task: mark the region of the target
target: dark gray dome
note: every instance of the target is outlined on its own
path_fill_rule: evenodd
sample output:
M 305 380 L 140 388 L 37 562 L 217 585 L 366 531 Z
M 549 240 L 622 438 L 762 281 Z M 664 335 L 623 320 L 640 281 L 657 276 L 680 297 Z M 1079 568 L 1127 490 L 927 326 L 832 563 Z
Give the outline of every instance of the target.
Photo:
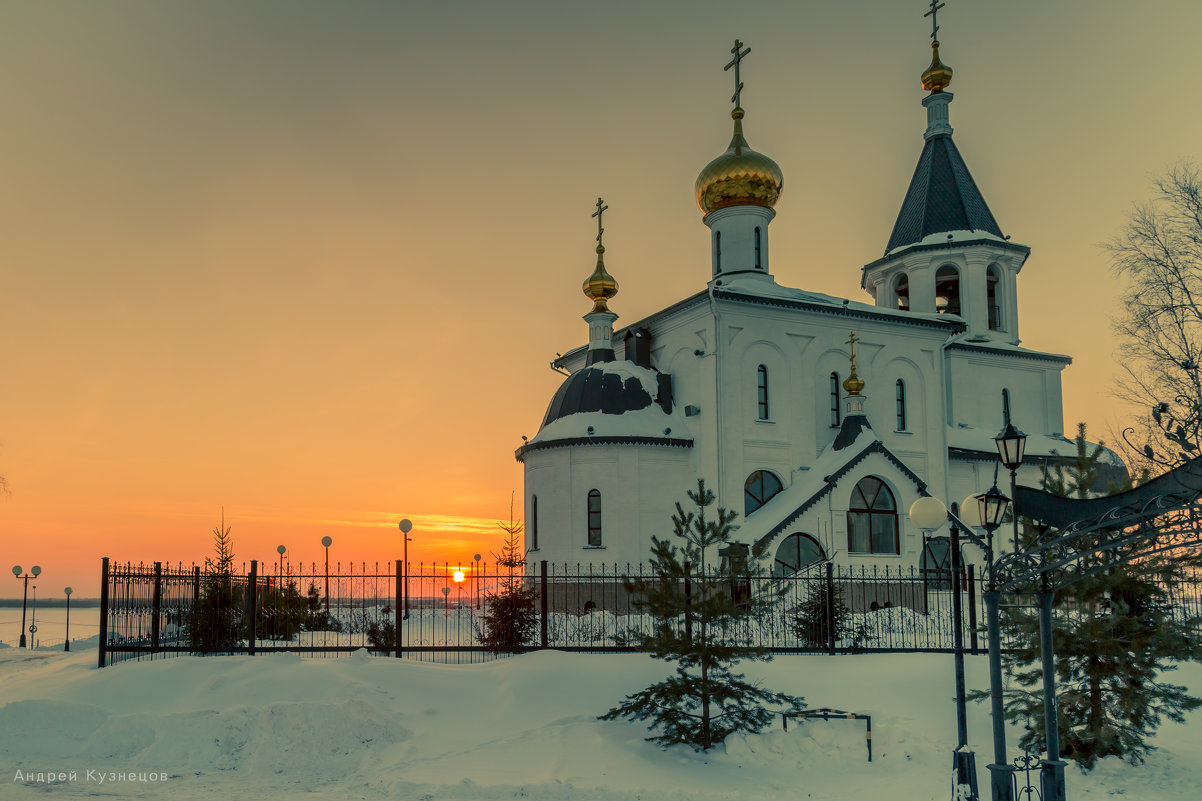
M 671 413 L 672 403 L 668 376 L 623 362 L 607 362 L 580 369 L 568 377 L 557 391 L 547 410 L 542 427 L 569 415 L 591 412 L 617 415 L 645 409 L 655 403 L 666 413 Z M 656 392 L 654 398 L 647 386 L 652 380 Z M 636 372 L 646 374 L 646 379 L 640 377 Z

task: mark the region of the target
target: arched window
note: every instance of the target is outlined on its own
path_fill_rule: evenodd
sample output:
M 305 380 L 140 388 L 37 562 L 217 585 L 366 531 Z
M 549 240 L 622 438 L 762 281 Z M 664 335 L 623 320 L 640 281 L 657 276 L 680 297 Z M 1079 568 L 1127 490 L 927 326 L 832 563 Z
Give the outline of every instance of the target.
M 907 431 L 906 408 L 906 399 L 905 386 L 903 380 L 899 379 L 896 382 L 896 431 Z
M 758 420 L 769 420 L 768 382 L 768 371 L 765 365 L 762 364 L 757 367 L 757 394 L 758 416 Z
M 838 427 L 841 422 L 840 397 L 840 382 L 838 373 L 832 372 L 829 377 L 830 383 L 830 423 L 831 427 Z
M 879 478 L 868 476 L 859 481 L 853 491 L 847 516 L 848 528 L 848 551 L 854 553 L 879 554 L 899 554 L 898 521 L 896 502 L 890 490 Z
M 530 524 L 531 540 L 531 550 L 538 550 L 538 502 L 537 495 L 532 495 L 531 502 Z
M 774 577 L 787 577 L 813 564 L 824 561 L 826 557 L 820 545 L 810 535 L 802 533 L 793 533 L 783 540 L 776 553 L 775 560 L 771 572 Z
M 715 231 L 714 236 L 714 246 L 715 258 L 716 272 L 721 272 L 722 267 L 721 264 L 721 231 Z
M 909 289 L 908 276 L 904 274 L 896 278 L 894 293 L 896 297 L 897 307 L 900 310 L 909 310 L 910 306 Z
M 761 229 L 757 226 L 754 230 L 754 253 L 755 259 L 754 264 L 756 269 L 762 269 L 761 256 Z
M 943 590 L 950 590 L 952 586 L 951 557 L 950 542 L 945 538 L 925 540 L 922 556 L 920 562 L 920 573 L 928 589 Z M 965 565 L 962 552 L 959 562 L 961 569 L 961 581 L 966 581 Z
M 989 266 L 987 273 L 987 294 L 988 326 L 989 330 L 1001 330 L 1001 311 L 999 297 L 999 289 L 1000 277 L 995 266 Z
M 593 489 L 588 493 L 588 546 L 593 547 L 600 547 L 602 542 L 601 498 L 599 490 Z
M 750 474 L 745 483 L 745 491 L 744 495 L 745 507 L 744 513 L 745 517 L 758 509 L 783 489 L 781 481 L 771 472 L 760 470 Z
M 1009 425 L 1011 421 L 1010 395 L 1008 389 L 1004 388 L 1002 390 L 1002 404 L 1003 426 Z
M 944 266 L 939 268 L 936 274 L 936 312 L 961 315 L 961 307 L 959 273 L 954 267 Z

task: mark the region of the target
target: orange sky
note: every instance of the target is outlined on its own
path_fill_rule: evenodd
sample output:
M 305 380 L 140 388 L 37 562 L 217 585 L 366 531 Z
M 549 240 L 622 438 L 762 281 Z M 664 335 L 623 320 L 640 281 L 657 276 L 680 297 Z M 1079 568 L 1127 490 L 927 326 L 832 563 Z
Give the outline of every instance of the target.
M 45 585 L 96 596 L 99 559 L 190 561 L 206 556 L 223 505 L 238 559 L 272 560 L 280 542 L 300 561 L 319 559 L 321 535 L 333 536 L 332 558 L 399 559 L 398 518 L 414 520 L 412 560 L 461 561 L 499 548 L 496 526 L 522 476 L 512 451 L 534 431 L 559 380 L 548 360 L 586 339 L 580 283 L 593 267 L 594 200 L 606 197 L 606 264 L 622 286 L 612 305 L 621 326 L 700 289 L 709 276 L 709 240 L 691 192 L 696 174 L 729 140 L 730 75 L 721 70 L 736 35 L 754 49 L 743 70 L 747 139 L 778 162 L 787 176 L 773 231 L 773 272 L 782 283 L 861 300 L 860 266 L 880 256 L 921 148 L 925 120 L 917 77 L 930 59 L 923 2 L 527 2 L 512 4 L 294 0 L 175 3 L 51 0 L 5 6 L 0 27 L 0 336 L 5 344 L 0 412 L 0 469 L 12 492 L 0 502 L 0 546 L 5 564 L 42 565 Z M 1065 375 L 1066 427 L 1081 419 L 1103 438 L 1126 414 L 1111 397 L 1115 282 L 1099 244 L 1117 233 L 1132 202 L 1149 196 L 1148 178 L 1179 159 L 1200 159 L 1197 40 L 1202 8 L 1195 0 L 1135 4 L 1124 0 L 950 0 L 940 19 L 943 58 L 955 69 L 951 115 L 957 143 L 1004 231 L 1034 250 L 1019 280 L 1023 344 L 1075 356 Z

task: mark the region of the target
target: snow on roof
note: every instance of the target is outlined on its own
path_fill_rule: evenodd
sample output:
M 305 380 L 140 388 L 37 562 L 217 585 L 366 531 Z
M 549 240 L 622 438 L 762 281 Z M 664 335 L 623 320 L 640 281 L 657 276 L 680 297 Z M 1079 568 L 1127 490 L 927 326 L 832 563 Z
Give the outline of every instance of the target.
M 948 444 L 949 448 L 993 454 L 998 453 L 994 439 L 999 431 L 965 426 L 962 424 L 948 427 Z M 1047 457 L 1057 455 L 1070 458 L 1075 452 L 1076 446 L 1074 441 L 1062 435 L 1028 434 L 1025 452 L 1028 456 Z M 1125 465 L 1120 457 L 1112 450 L 1104 448 L 1099 460 L 1104 464 L 1125 469 Z M 1091 452 L 1096 443 L 1091 442 L 1088 446 Z
M 577 411 L 582 404 L 578 402 L 568 403 L 566 398 L 556 409 L 555 419 L 545 422 L 529 445 L 557 440 L 586 437 L 640 436 L 645 437 L 688 437 L 687 427 L 683 417 L 675 412 L 666 413 L 660 403 L 653 401 L 641 408 L 630 408 L 630 404 L 619 403 L 623 398 L 612 399 L 614 408 L 623 409 L 616 413 L 599 410 Z M 660 374 L 653 370 L 641 367 L 629 361 L 609 361 L 583 368 L 567 378 L 552 404 L 553 408 L 563 392 L 582 380 L 588 373 L 616 377 L 620 382 L 620 392 L 628 394 L 628 386 L 631 380 L 635 381 L 649 399 L 656 399 L 660 393 Z
M 740 524 L 740 532 L 735 539 L 745 542 L 757 542 L 825 486 L 827 478 L 877 440 L 876 435 L 870 427 L 863 427 L 850 444 L 839 450 L 829 446 L 803 471 L 797 473 L 793 482 L 755 511 L 754 517 L 744 519 Z
M 928 234 L 916 242 L 895 246 L 885 254 L 889 256 L 912 247 L 930 246 L 951 243 L 957 243 L 969 241 L 992 240 L 1003 244 L 1009 241 L 986 230 L 957 230 L 955 231 L 941 231 Z
M 921 320 L 926 322 L 949 323 L 960 323 L 960 317 L 937 313 L 922 313 L 890 308 L 784 286 L 764 276 L 749 274 L 724 278 L 720 287 L 716 287 L 717 291 L 763 298 L 776 298 L 789 301 L 829 307 L 833 309 L 844 309 L 861 313 L 895 318 L 908 321 Z

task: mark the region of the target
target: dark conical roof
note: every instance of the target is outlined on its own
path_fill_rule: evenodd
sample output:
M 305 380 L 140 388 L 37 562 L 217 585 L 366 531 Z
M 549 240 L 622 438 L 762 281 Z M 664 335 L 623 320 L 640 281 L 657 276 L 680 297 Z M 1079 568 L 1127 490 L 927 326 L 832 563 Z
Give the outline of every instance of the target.
M 917 243 L 932 234 L 955 231 L 981 231 L 1003 238 L 1002 233 L 949 134 L 930 137 L 926 142 L 887 246 L 886 254 L 897 248 Z

